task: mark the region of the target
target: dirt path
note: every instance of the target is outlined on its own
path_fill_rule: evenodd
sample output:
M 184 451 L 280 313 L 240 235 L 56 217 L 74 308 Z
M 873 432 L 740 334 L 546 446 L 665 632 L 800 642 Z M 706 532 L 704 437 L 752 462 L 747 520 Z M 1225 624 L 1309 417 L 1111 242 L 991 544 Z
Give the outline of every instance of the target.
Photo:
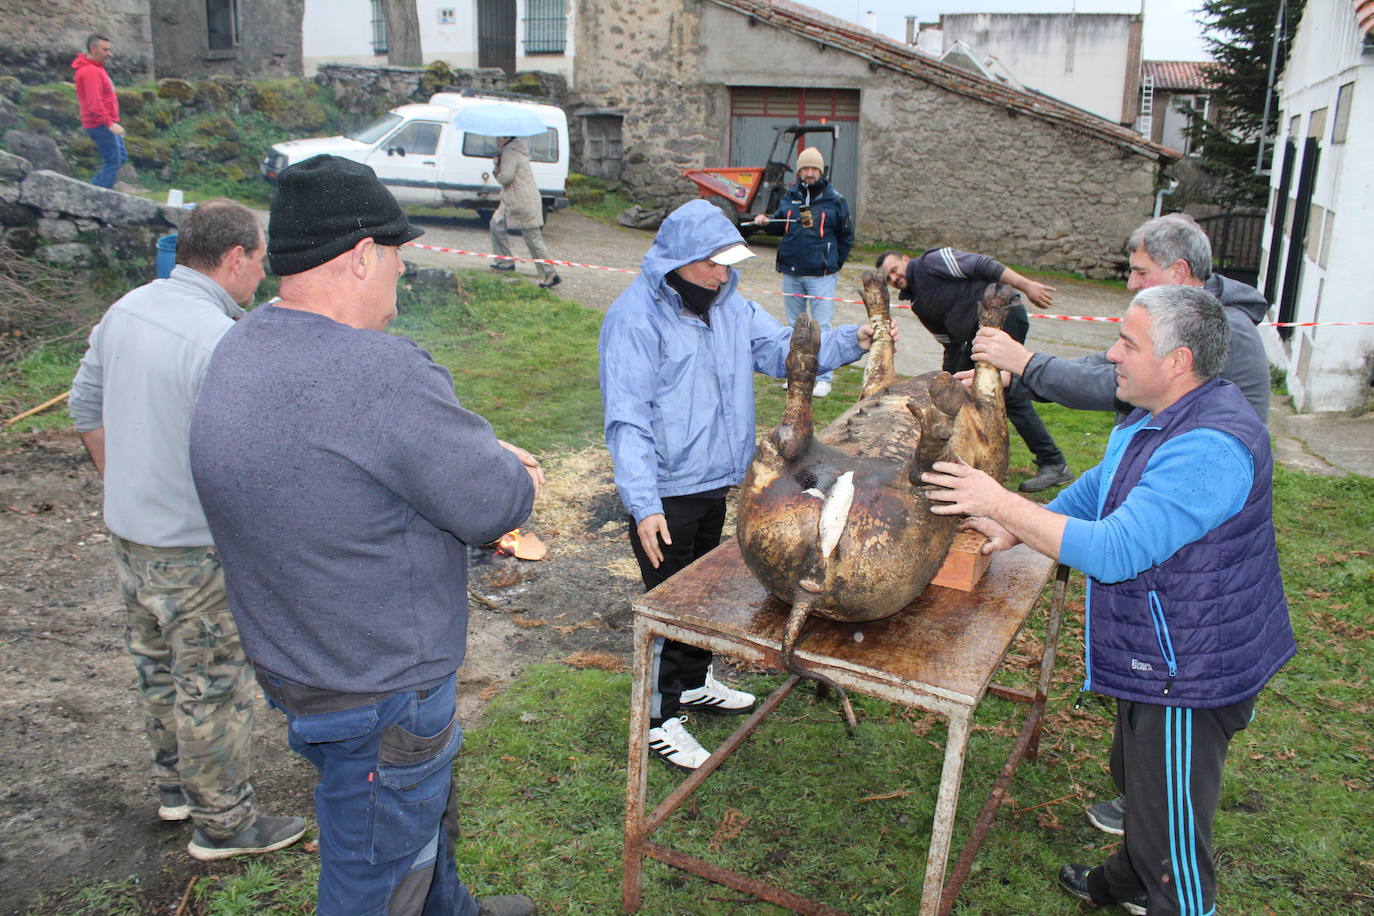
M 81 880 L 98 881 L 140 875 L 151 899 L 175 901 L 185 879 L 199 868 L 183 852 L 191 828 L 158 822 L 132 669 L 123 648 L 123 614 L 101 511 L 101 485 L 73 433 L 28 435 L 0 454 L 0 655 L 5 685 L 0 701 L 0 764 L 6 777 L 0 803 L 0 913 L 23 913 L 38 894 Z M 532 525 L 551 545 L 550 559 L 537 565 L 486 556 L 474 570 L 473 587 L 496 607 L 473 601 L 468 661 L 461 672 L 460 711 L 471 725 L 488 699 L 532 661 L 576 657 L 586 664 L 624 658 L 629 642 L 629 600 L 640 591 L 604 450 L 590 449 L 557 463 Z M 254 727 L 255 786 L 261 808 L 276 813 L 310 813 L 314 770 L 287 750 L 281 717 L 260 704 Z M 546 236 L 556 257 L 615 267 L 636 268 L 651 240 L 651 233 L 606 226 L 564 211 L 552 219 Z M 626 273 L 566 268 L 560 296 L 605 310 L 631 279 Z M 1054 352 L 1072 354 L 1107 345 L 1114 326 L 1035 322 L 1032 338 Z M 485 252 L 490 247 L 485 229 L 471 220 L 425 219 L 426 243 Z M 1062 283 L 1060 308 L 1069 313 L 1098 314 L 1118 312 L 1126 295 L 1090 284 Z M 898 369 L 912 374 L 938 366 L 938 351 L 908 311 L 899 312 L 903 339 Z M 777 315 L 782 313 L 771 249 L 759 245 L 760 256 L 745 264 L 744 286 Z M 475 258 L 412 250 L 406 256 L 420 263 L 453 269 L 480 266 Z M 844 269 L 839 295 L 857 298 L 861 264 Z M 861 306 L 841 305 L 840 321 L 860 322 Z

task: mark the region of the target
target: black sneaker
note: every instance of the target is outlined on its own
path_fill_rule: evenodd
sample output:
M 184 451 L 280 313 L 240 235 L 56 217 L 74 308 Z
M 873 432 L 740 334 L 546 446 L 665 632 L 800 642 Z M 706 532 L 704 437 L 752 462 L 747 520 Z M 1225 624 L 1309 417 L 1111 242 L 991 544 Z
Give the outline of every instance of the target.
M 1088 887 L 1087 874 L 1092 871 L 1093 866 L 1074 864 L 1066 864 L 1061 869 L 1059 876 L 1059 885 L 1068 893 L 1094 907 L 1108 905 L 1094 899 Z M 1147 899 L 1144 894 L 1130 901 L 1115 901 L 1122 909 L 1134 916 L 1147 916 Z
M 184 794 L 180 787 L 159 786 L 157 790 L 159 799 L 158 817 L 162 820 L 170 822 L 182 822 L 190 819 L 190 809 Z
M 539 286 L 544 289 L 551 289 L 561 283 L 561 275 L 555 274 L 546 280 L 540 282 Z
M 1039 465 L 1035 475 L 1021 482 L 1018 489 L 1022 492 L 1036 492 L 1071 482 L 1076 477 L 1065 463 Z
M 221 839 L 210 839 L 198 826 L 188 846 L 188 853 L 197 860 L 210 861 L 241 855 L 265 853 L 283 848 L 299 840 L 305 831 L 306 823 L 302 817 L 278 817 L 259 815 L 252 824 L 229 838 Z
M 533 901 L 529 897 L 522 895 L 497 895 L 477 899 L 478 909 L 478 916 L 537 916 L 537 909 Z
M 1124 835 L 1124 824 L 1125 802 L 1124 796 L 1119 796 L 1108 801 L 1098 803 L 1087 809 L 1087 817 L 1091 824 L 1098 829 L 1109 834 L 1120 836 Z
M 489 269 L 496 271 L 513 271 L 516 269 L 515 264 L 511 261 L 499 260 L 489 264 Z

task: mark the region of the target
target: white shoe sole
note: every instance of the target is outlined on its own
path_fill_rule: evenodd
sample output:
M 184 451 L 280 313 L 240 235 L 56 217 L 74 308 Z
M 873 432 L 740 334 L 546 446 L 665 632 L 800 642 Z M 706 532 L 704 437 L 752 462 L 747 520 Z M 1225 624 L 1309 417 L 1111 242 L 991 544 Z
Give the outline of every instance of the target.
M 187 851 L 190 856 L 200 861 L 213 861 L 241 855 L 250 855 L 271 852 L 284 848 L 298 841 L 305 833 L 304 827 L 300 832 L 271 844 L 260 847 L 235 847 L 215 848 L 199 846 L 193 841 L 188 844 Z
M 188 804 L 174 807 L 160 806 L 157 813 L 159 818 L 164 821 L 171 822 L 181 822 L 190 819 L 190 812 Z

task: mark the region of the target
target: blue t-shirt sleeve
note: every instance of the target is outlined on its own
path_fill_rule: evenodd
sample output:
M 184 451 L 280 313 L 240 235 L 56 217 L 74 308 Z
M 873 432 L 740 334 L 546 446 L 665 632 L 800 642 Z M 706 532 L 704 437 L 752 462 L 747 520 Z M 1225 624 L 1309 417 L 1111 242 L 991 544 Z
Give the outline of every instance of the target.
M 1107 584 L 1127 580 L 1171 557 L 1180 548 L 1195 541 L 1242 509 L 1254 479 L 1253 457 L 1235 437 L 1212 429 L 1195 429 L 1160 446 L 1150 458 L 1139 482 L 1108 517 L 1098 520 L 1070 517 L 1063 532 L 1059 560 Z
M 1077 519 L 1092 519 L 1096 517 L 1097 511 L 1101 464 L 1083 473 L 1045 506 L 1051 511 Z

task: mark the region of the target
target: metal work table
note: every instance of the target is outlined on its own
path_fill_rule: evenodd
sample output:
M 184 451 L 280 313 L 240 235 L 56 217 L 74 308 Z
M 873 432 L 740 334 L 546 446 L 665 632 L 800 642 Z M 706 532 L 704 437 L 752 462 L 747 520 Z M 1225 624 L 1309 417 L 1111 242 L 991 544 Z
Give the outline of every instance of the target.
M 1022 757 L 1036 755 L 1063 609 L 1067 567 L 1059 567 L 1035 691 L 992 685 L 993 676 L 1034 605 L 1055 563 L 1023 546 L 995 555 L 987 572 L 972 593 L 931 586 L 909 607 L 885 620 L 845 625 L 813 617 L 796 655 L 800 663 L 847 690 L 946 716 L 948 729 L 919 912 L 923 916 L 948 914 Z M 803 915 L 844 916 L 843 912 L 649 840 L 652 834 L 777 707 L 800 680 L 794 674 L 778 687 L 710 757 L 646 817 L 648 742 L 653 639 L 662 636 L 777 670 L 787 607 L 767 593 L 747 569 L 733 539 L 634 602 L 635 667 L 630 712 L 622 912 L 635 913 L 642 903 L 641 872 L 645 855 Z M 1021 730 L 947 883 L 945 874 L 972 717 L 987 692 L 1030 704 Z

